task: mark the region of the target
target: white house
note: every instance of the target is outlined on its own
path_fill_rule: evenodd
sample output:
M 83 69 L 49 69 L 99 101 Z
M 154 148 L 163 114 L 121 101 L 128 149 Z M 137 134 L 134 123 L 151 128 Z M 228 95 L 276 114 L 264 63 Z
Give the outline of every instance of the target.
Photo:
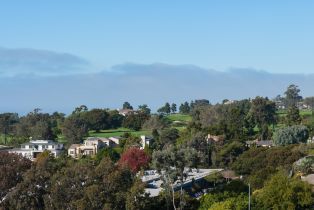
M 20 148 L 15 148 L 8 150 L 9 153 L 13 153 L 20 154 L 25 157 L 29 158 L 31 160 L 35 160 L 38 155 L 47 150 L 48 151 L 55 157 L 58 157 L 64 148 L 63 144 L 60 144 L 51 140 L 31 140 L 31 141 L 27 143 L 21 144 Z
M 146 145 L 147 146 L 149 147 L 153 140 L 152 138 L 147 137 L 144 135 L 142 135 L 141 138 L 141 145 L 140 149 L 145 149 Z
M 125 116 L 126 116 L 132 113 L 136 113 L 136 111 L 132 109 L 117 109 L 117 111 L 118 111 L 120 115 Z
M 120 141 L 121 137 L 109 137 L 109 139 L 117 145 L 121 144 L 120 143 Z

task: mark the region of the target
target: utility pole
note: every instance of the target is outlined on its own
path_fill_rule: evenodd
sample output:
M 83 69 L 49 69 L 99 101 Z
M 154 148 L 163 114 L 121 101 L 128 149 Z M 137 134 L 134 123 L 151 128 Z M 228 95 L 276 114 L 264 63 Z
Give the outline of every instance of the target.
M 248 210 L 251 210 L 251 191 L 250 184 L 248 184 L 249 190 L 249 199 Z

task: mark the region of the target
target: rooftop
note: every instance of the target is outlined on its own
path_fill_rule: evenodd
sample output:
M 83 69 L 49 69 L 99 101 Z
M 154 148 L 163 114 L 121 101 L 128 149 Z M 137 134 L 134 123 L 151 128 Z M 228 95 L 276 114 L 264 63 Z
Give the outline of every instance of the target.
M 73 144 L 68 148 L 71 149 L 75 149 L 80 146 L 82 145 L 80 144 Z
M 154 170 L 144 171 L 144 176 L 141 177 L 142 181 L 147 183 L 149 187 L 145 189 L 145 192 L 149 193 L 151 197 L 153 197 L 158 196 L 161 191 L 163 190 L 161 186 L 162 186 L 162 181 L 160 178 L 160 174 L 156 171 Z M 194 180 L 198 180 L 215 173 L 223 171 L 222 169 L 192 169 L 189 173 L 188 171 L 188 176 L 185 181 L 183 185 L 185 185 L 189 184 Z M 180 184 L 176 183 L 175 182 L 174 187 L 174 188 L 178 188 Z

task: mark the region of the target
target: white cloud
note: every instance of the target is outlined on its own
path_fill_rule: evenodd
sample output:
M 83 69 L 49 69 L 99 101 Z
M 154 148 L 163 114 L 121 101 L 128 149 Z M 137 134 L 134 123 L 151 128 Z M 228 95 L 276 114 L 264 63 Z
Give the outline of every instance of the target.
M 283 93 L 288 85 L 292 83 L 300 86 L 302 96 L 314 95 L 314 86 L 312 85 L 314 78 L 314 74 L 310 75 L 294 74 L 274 74 L 251 70 L 236 70 L 224 72 L 203 69 L 198 67 L 187 65 L 178 65 L 156 64 L 145 65 L 131 64 L 122 64 L 102 73 L 78 75 L 71 75 L 55 77 L 18 77 L 6 79 L 0 77 L 0 93 L 1 99 L 6 102 L 0 104 L 0 112 L 7 111 L 24 113 L 38 107 L 46 111 L 61 111 L 69 113 L 78 105 L 84 104 L 91 108 L 96 107 L 118 108 L 124 101 L 128 101 L 135 107 L 140 104 L 148 104 L 154 111 L 166 102 L 171 102 L 180 103 L 191 100 L 204 98 L 209 100 L 213 103 L 220 102 L 224 99 L 240 99 L 258 96 L 267 96 L 271 98 Z M 119 71 L 119 74 L 115 74 L 114 71 Z
M 66 53 L 59 53 L 51 51 L 25 48 L 13 49 L 4 48 L 0 48 L 0 76 L 9 76 L 32 75 L 44 76 L 59 75 L 66 75 L 71 74 L 86 73 L 90 65 L 88 61 L 84 59 L 74 55 Z

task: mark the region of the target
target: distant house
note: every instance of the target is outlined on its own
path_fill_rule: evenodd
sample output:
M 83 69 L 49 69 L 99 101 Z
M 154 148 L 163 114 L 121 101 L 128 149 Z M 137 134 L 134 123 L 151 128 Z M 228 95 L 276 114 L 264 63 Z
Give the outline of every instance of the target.
M 314 143 L 314 136 L 312 137 L 310 137 L 307 141 L 308 144 Z
M 109 137 L 109 139 L 117 145 L 121 144 L 120 143 L 121 137 Z
M 147 136 L 143 135 L 141 137 L 141 145 L 140 149 L 145 149 L 146 145 L 147 146 L 149 147 L 153 140 L 153 138 L 145 137 Z
M 301 101 L 297 103 L 297 107 L 301 110 L 306 110 L 311 109 L 311 106 L 310 106 L 306 104 L 302 101 Z
M 2 145 L 0 145 L 0 151 L 7 151 L 8 149 L 12 149 L 13 147 L 6 146 Z
M 68 149 L 68 155 L 74 158 L 77 158 L 81 152 L 79 149 L 79 146 L 80 148 L 81 144 L 72 144 Z
M 88 156 L 92 156 L 97 154 L 100 149 L 107 147 L 114 147 L 118 145 L 119 143 L 119 138 L 117 137 L 103 138 L 105 137 L 88 137 L 84 142 L 83 144 L 73 144 L 69 147 L 68 151 L 68 155 L 74 158 L 78 158 L 84 155 Z
M 258 139 L 251 141 L 246 141 L 246 145 L 249 147 L 255 146 L 258 147 L 270 147 L 274 146 L 274 144 L 272 140 L 256 140 Z
M 275 101 L 275 102 L 277 109 L 282 110 L 282 109 L 286 109 L 286 107 L 284 103 L 285 102 L 279 101 Z
M 132 113 L 135 113 L 137 111 L 130 109 L 118 109 L 119 114 L 125 116 L 126 116 Z
M 27 143 L 21 144 L 20 148 L 15 148 L 7 150 L 10 153 L 14 153 L 19 154 L 31 160 L 35 160 L 39 154 L 40 154 L 45 151 L 50 151 L 50 152 L 54 157 L 58 157 L 64 148 L 63 144 L 60 144 L 51 140 L 31 140 L 31 141 Z
M 211 144 L 216 143 L 223 143 L 224 140 L 222 136 L 217 136 L 209 134 L 208 134 L 206 138 L 207 143 Z
M 235 103 L 237 101 L 231 100 L 226 100 L 222 103 L 225 105 L 229 105 Z

